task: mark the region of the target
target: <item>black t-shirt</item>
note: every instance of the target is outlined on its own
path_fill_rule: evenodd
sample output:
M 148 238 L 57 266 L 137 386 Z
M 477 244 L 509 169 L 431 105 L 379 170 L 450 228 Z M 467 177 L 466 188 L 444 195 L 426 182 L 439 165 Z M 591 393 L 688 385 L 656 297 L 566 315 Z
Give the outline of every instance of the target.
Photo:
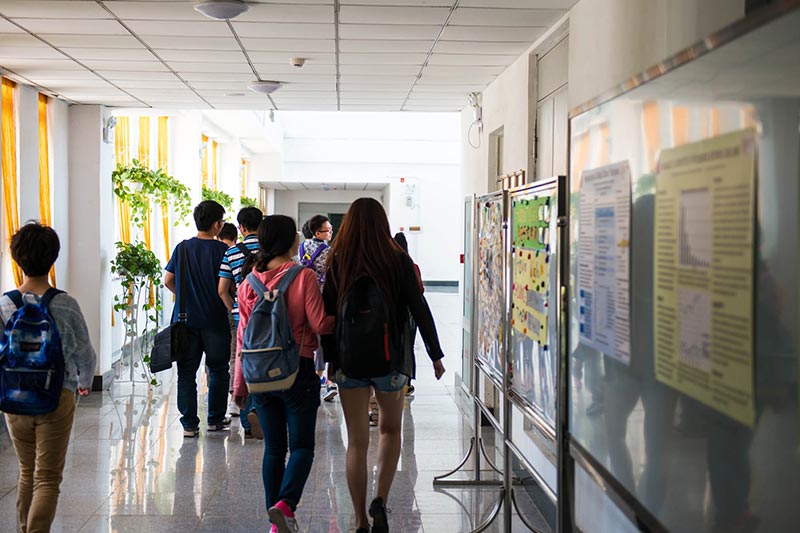
M 177 322 L 182 297 L 186 299 L 187 326 L 195 328 L 229 328 L 227 309 L 218 294 L 218 274 L 221 263 L 228 246 L 221 241 L 205 239 L 195 237 L 181 242 L 176 247 L 165 270 L 174 274 L 177 297 L 173 311 L 172 322 Z M 186 255 L 186 273 L 181 271 L 181 253 Z M 182 278 L 186 274 L 186 295 L 182 294 L 181 288 Z

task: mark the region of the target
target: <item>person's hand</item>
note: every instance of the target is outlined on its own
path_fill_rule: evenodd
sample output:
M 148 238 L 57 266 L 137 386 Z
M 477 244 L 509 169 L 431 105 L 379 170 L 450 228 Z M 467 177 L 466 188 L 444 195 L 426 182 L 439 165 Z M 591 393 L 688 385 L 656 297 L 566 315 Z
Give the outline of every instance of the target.
M 434 370 L 435 376 L 437 380 L 440 380 L 442 376 L 445 372 L 445 368 L 441 360 L 441 358 L 433 363 Z
M 247 396 L 234 396 L 234 402 L 237 406 L 240 409 L 244 409 Z
M 91 389 L 90 388 L 78 387 L 78 393 L 80 397 L 87 397 L 91 393 Z

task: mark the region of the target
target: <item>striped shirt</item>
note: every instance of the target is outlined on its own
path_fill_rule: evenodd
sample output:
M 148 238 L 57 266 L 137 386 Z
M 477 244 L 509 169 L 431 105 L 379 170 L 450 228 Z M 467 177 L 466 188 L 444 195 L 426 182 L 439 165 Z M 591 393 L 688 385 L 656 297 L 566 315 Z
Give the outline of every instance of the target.
M 238 246 L 233 246 L 226 251 L 220 266 L 219 277 L 226 279 L 233 280 L 237 289 L 242 282 L 244 278 L 242 271 L 246 258 Z M 246 236 L 243 242 L 252 255 L 259 250 L 258 238 L 256 234 Z M 234 304 L 232 314 L 234 320 L 238 323 L 239 314 L 237 297 L 234 293 Z

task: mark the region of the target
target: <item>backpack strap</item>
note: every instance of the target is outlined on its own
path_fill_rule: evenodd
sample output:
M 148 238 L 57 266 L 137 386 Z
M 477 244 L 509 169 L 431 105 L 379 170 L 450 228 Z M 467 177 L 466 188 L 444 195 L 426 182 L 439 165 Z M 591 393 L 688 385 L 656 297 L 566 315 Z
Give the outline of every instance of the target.
M 40 301 L 40 305 L 45 308 L 49 308 L 48 307 L 53 298 L 59 294 L 65 292 L 51 287 L 45 293 L 42 297 Z
M 246 280 L 257 294 L 259 296 L 263 296 L 267 292 L 267 288 L 255 274 L 256 273 L 252 272 L 246 277 Z
M 279 291 L 280 293 L 285 294 L 285 292 L 288 287 L 294 280 L 297 276 L 305 267 L 295 264 L 285 271 L 282 276 L 280 280 L 276 285 L 273 290 Z
M 330 246 L 325 243 L 323 243 L 319 245 L 309 259 L 313 266 L 313 264 L 322 253 L 325 250 Z
M 17 290 L 13 290 L 3 294 L 6 296 L 13 302 L 18 309 L 24 306 L 25 304 L 22 298 L 22 294 Z
M 249 250 L 244 242 L 239 242 L 234 246 L 244 255 L 245 261 L 250 254 L 250 250 Z

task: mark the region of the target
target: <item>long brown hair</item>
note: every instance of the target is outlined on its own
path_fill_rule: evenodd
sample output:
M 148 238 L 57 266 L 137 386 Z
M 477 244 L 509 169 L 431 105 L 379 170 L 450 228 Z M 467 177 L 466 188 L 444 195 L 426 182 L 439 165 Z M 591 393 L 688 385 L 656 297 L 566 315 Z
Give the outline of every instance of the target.
M 334 280 L 338 291 L 338 306 L 341 306 L 342 300 L 347 291 L 360 276 L 367 275 L 372 278 L 390 302 L 394 300 L 398 287 L 398 283 L 401 267 L 401 251 L 393 239 L 386 214 L 382 206 L 377 200 L 370 198 L 358 198 L 349 208 L 332 247 L 327 267 L 327 277 Z

